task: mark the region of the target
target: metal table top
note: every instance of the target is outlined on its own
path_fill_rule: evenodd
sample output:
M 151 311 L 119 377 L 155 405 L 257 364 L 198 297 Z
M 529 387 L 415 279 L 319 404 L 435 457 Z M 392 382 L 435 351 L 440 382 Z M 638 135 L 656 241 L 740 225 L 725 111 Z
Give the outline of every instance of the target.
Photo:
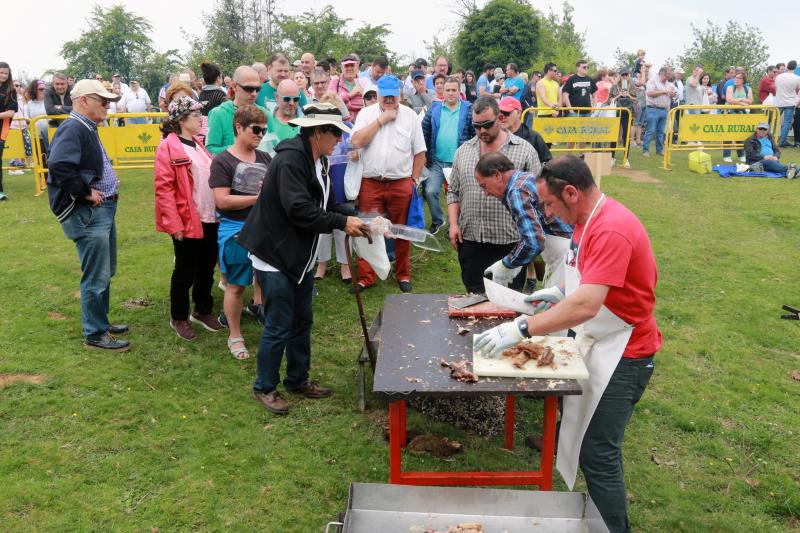
M 381 338 L 372 392 L 391 401 L 419 396 L 458 396 L 503 395 L 538 396 L 581 394 L 581 389 L 576 380 L 520 378 L 482 378 L 476 383 L 464 383 L 451 378 L 449 369 L 441 366 L 440 360 L 455 361 L 467 360 L 472 362 L 472 345 L 473 333 L 479 333 L 509 319 L 472 319 L 448 318 L 447 294 L 399 294 L 387 296 L 383 311 Z M 472 330 L 464 335 L 458 334 L 459 326 Z

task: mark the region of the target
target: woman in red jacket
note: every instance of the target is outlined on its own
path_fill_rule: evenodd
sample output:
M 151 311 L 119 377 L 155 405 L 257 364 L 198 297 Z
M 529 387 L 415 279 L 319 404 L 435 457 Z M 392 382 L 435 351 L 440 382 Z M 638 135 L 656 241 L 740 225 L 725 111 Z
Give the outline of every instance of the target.
M 190 341 L 197 336 L 190 323 L 198 324 L 210 331 L 219 331 L 223 327 L 212 313 L 213 299 L 211 292 L 217 255 L 217 223 L 213 195 L 208 183 L 212 158 L 197 136 L 201 127 L 201 105 L 190 97 L 182 96 L 168 104 L 168 117 L 162 121 L 162 140 L 156 152 L 155 169 L 156 229 L 172 236 L 175 259 L 170 288 L 171 326 L 180 338 Z M 189 291 L 191 287 L 194 310 L 190 313 Z

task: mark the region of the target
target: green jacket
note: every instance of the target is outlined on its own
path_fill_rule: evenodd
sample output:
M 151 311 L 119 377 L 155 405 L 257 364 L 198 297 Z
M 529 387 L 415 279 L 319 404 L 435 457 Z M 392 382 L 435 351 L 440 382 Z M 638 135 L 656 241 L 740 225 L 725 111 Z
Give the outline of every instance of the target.
M 233 144 L 235 140 L 233 119 L 236 107 L 233 101 L 227 100 L 210 111 L 208 117 L 208 133 L 206 139 L 206 147 L 212 155 L 217 155 Z M 268 114 L 265 108 L 257 105 L 266 115 Z

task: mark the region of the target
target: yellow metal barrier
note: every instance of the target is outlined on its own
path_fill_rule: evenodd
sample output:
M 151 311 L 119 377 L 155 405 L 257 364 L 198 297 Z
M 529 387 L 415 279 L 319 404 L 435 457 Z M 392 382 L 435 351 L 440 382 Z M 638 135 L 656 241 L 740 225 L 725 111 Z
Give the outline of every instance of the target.
M 24 146 L 23 129 L 29 129 L 29 135 L 32 135 L 29 127 L 31 120 L 24 117 L 13 118 L 11 122 L 24 121 L 26 124 L 25 128 L 19 129 L 17 128 L 10 128 L 7 135 L 2 155 L 3 160 L 22 159 L 24 162 L 30 156 L 26 155 Z M 1 168 L 5 170 L 31 169 L 35 167 L 27 163 L 21 167 L 6 165 Z M 2 159 L 0 161 L 0 165 L 2 165 Z
M 160 120 L 168 115 L 161 112 L 153 113 L 128 113 L 108 114 L 107 119 L 108 126 L 98 126 L 98 132 L 101 142 L 112 161 L 113 169 L 150 169 L 154 167 L 155 152 L 161 140 Z M 59 115 L 57 116 L 38 116 L 29 120 L 34 123 L 32 137 L 34 163 L 34 173 L 36 184 L 36 194 L 40 196 L 46 187 L 47 168 L 44 159 L 44 155 L 39 137 L 38 120 L 67 119 L 70 115 Z M 153 118 L 153 124 L 132 124 L 122 126 L 118 125 L 118 119 L 128 119 L 131 118 Z M 51 141 L 57 128 L 48 127 L 48 137 Z
M 550 147 L 550 152 L 614 152 L 620 149 L 624 154 L 624 159 L 628 160 L 628 155 L 632 120 L 632 116 L 629 109 L 622 107 L 600 107 L 596 108 L 582 107 L 558 108 L 559 111 L 586 113 L 585 116 L 570 116 L 564 117 L 538 116 L 538 108 L 530 107 L 523 112 L 521 119 L 524 124 L 527 114 L 533 114 L 532 128 L 540 134 L 546 143 L 559 143 L 559 146 Z M 621 121 L 627 121 L 626 135 L 621 143 L 619 139 Z M 576 147 L 575 143 L 593 143 L 592 147 Z M 614 116 L 590 116 L 594 113 L 612 113 Z M 599 143 L 616 143 L 617 146 L 600 146 Z M 562 143 L 567 145 L 562 147 Z
M 735 150 L 743 148 L 745 140 L 755 132 L 757 124 L 761 122 L 769 122 L 771 133 L 777 136 L 779 116 L 778 107 L 761 105 L 740 106 L 736 105 L 682 105 L 674 108 L 668 113 L 663 164 L 664 170 L 670 170 L 672 152 L 702 150 Z M 679 117 L 678 131 L 675 131 L 675 117 Z M 698 113 L 687 113 L 694 110 Z

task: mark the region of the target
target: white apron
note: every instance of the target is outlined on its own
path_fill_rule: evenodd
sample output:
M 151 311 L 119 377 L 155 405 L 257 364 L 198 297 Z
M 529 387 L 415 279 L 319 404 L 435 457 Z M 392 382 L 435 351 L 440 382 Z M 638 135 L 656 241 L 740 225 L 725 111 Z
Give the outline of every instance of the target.
M 563 237 L 545 234 L 544 247 L 540 255 L 546 266 L 543 282 L 543 287 L 546 288 L 563 285 L 565 282 L 564 276 L 566 255 L 570 248 L 570 239 Z
M 582 388 L 582 395 L 564 396 L 562 417 L 559 436 L 556 466 L 571 491 L 576 478 L 582 441 L 591 419 L 629 340 L 634 327 L 627 324 L 603 305 L 595 317 L 572 329 L 577 333 L 576 340 L 589 372 L 589 378 L 585 380 L 577 380 Z M 577 289 L 580 283 L 580 276 L 578 258 L 574 257 L 574 267 L 569 264 L 574 254 L 570 249 L 565 264 L 565 293 L 567 297 Z M 578 246 L 579 252 L 581 242 L 588 231 L 590 221 L 606 195 L 602 195 L 593 209 L 587 221 Z

